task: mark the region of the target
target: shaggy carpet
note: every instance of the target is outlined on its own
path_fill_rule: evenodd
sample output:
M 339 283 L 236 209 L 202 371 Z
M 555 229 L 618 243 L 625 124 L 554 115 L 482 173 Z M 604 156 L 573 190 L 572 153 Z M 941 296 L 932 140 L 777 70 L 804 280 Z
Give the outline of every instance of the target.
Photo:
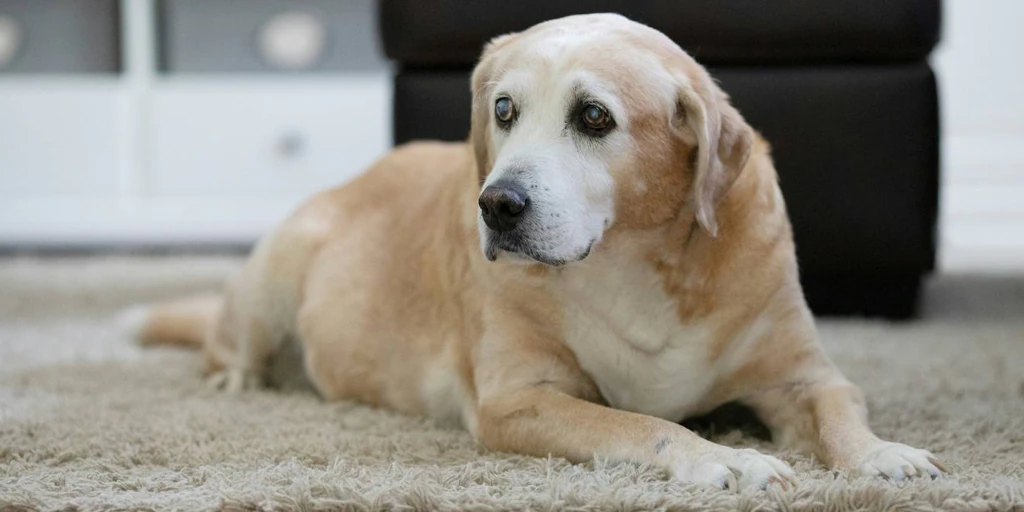
M 712 422 L 703 432 L 722 444 L 757 447 L 790 461 L 802 480 L 796 489 L 738 493 L 712 491 L 675 482 L 659 469 L 599 461 L 587 464 L 481 452 L 464 431 L 443 428 L 428 421 L 346 403 L 324 403 L 308 392 L 261 391 L 231 397 L 206 389 L 199 379 L 201 361 L 198 354 L 167 349 L 143 351 L 132 345 L 110 319 L 123 306 L 215 286 L 239 264 L 232 258 L 118 258 L 88 259 L 0 259 L 0 509 L 355 510 L 694 510 L 1024 510 L 1024 357 L 1024 289 L 1020 280 L 945 278 L 929 284 L 924 320 L 907 324 L 861 321 L 822 321 L 821 330 L 827 350 L 842 369 L 868 392 L 873 426 L 882 437 L 930 449 L 947 462 L 952 474 L 939 479 L 896 483 L 875 479 L 850 479 L 827 470 L 810 457 L 778 451 L 746 430 Z

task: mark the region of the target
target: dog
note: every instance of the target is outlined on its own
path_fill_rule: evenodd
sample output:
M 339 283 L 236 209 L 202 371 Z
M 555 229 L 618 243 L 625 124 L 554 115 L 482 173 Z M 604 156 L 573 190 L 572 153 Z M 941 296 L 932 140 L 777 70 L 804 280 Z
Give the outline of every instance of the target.
M 223 294 L 188 298 L 150 306 L 138 316 L 138 336 L 148 343 L 180 343 L 203 348 L 212 384 L 233 392 L 264 384 L 272 357 L 287 343 L 300 344 L 306 376 L 326 400 L 349 400 L 462 424 L 485 449 L 582 461 L 595 457 L 655 465 L 684 481 L 737 490 L 795 483 L 795 474 L 785 462 L 757 451 L 716 445 L 681 426 L 680 421 L 733 401 L 752 407 L 780 445 L 813 453 L 827 466 L 856 475 L 875 475 L 894 480 L 939 475 L 947 470 L 930 452 L 879 439 L 869 428 L 864 397 L 824 354 L 800 285 L 791 229 L 767 142 L 749 126 L 702 66 L 662 33 L 615 14 L 594 14 L 557 19 L 489 41 L 473 73 L 471 133 L 466 143 L 421 142 L 398 147 L 349 184 L 314 195 L 259 244 Z

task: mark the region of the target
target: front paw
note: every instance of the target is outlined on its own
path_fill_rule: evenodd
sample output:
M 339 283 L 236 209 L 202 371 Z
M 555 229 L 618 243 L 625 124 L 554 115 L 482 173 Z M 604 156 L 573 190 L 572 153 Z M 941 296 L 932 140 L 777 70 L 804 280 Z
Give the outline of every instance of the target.
M 260 382 L 258 377 L 254 373 L 235 368 L 229 368 L 213 373 L 206 378 L 206 382 L 209 387 L 226 392 L 230 394 L 236 394 L 245 391 L 257 389 L 260 387 Z
M 927 475 L 934 479 L 944 473 L 948 472 L 940 460 L 928 451 L 914 448 L 900 443 L 884 442 L 861 459 L 855 471 L 856 476 L 878 476 L 897 481 Z
M 739 490 L 752 489 L 762 490 L 773 484 L 778 484 L 786 488 L 791 484 L 795 485 L 797 481 L 795 473 L 788 464 L 776 458 L 751 449 L 736 449 L 723 447 L 713 454 L 703 457 L 692 463 L 676 467 L 675 475 L 682 480 L 721 489 Z

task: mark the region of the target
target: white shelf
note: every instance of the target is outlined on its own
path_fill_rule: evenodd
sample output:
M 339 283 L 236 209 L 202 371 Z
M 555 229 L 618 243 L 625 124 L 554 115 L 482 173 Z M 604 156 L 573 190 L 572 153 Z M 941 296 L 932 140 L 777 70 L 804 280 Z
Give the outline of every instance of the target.
M 301 74 L 226 74 L 164 75 L 156 73 L 153 0 L 121 0 L 124 72 L 119 75 L 96 76 L 54 75 L 0 77 L 0 245 L 67 246 L 97 246 L 105 244 L 200 244 L 249 243 L 275 225 L 298 202 L 313 192 L 352 178 L 389 149 L 391 138 L 391 79 L 389 71 Z

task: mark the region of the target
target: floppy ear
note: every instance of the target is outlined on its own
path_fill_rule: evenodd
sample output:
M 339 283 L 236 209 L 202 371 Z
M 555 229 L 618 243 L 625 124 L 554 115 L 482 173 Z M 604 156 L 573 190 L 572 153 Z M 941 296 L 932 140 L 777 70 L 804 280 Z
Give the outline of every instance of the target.
M 483 183 L 493 164 L 493 157 L 490 153 L 491 143 L 491 133 L 489 128 L 493 107 L 490 102 L 493 76 L 496 66 L 494 56 L 496 52 L 514 40 L 518 36 L 517 32 L 495 37 L 485 45 L 480 59 L 472 74 L 471 82 L 472 104 L 470 143 L 473 147 L 480 183 Z
M 718 226 L 716 211 L 719 202 L 739 176 L 749 157 L 754 137 L 753 130 L 730 103 L 727 96 L 700 67 L 698 71 L 681 89 L 679 113 L 684 117 L 684 122 L 694 134 L 697 140 L 697 154 L 694 163 L 694 176 L 692 185 L 695 215 L 699 225 L 711 236 L 717 236 Z

